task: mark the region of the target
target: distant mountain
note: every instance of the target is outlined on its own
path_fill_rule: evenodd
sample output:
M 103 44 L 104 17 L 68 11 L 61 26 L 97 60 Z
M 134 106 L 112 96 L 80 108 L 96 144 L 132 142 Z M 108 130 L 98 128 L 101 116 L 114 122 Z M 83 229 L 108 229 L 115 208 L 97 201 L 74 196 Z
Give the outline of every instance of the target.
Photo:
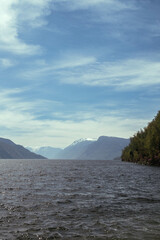
M 0 138 L 0 159 L 44 159 L 44 157 L 40 155 L 38 155 L 29 151 L 29 150 L 24 148 L 23 146 L 15 144 L 15 143 L 8 139 L 2 138 Z
M 100 136 L 97 141 L 94 142 L 90 145 L 88 147 L 84 153 L 79 156 L 80 159 L 93 160 L 112 160 L 121 156 L 122 151 L 124 147 L 126 147 L 129 143 L 129 139 L 120 138 L 116 137 L 114 137 Z
M 74 146 L 80 143 L 85 142 L 93 142 L 97 140 L 98 139 L 86 138 L 80 138 L 82 139 L 75 140 L 72 144 L 67 147 L 67 148 L 73 146 Z
M 122 149 L 123 149 L 129 144 L 130 140 L 122 138 L 102 136 L 97 139 L 85 138 L 80 139 L 75 141 L 70 145 L 63 149 L 51 147 L 45 147 L 35 148 L 27 147 L 27 149 L 50 159 L 65 159 L 86 160 L 112 160 L 120 157 L 122 153 Z
M 61 151 L 63 150 L 60 148 L 56 148 L 48 146 L 44 146 L 44 147 L 35 148 L 29 147 L 26 148 L 33 152 L 37 154 L 39 154 L 50 159 L 55 159 L 57 158 L 57 154 Z
M 122 161 L 126 161 L 138 163 L 147 165 L 151 165 L 160 166 L 160 110 L 155 117 L 148 125 L 148 126 L 143 129 L 139 131 L 131 138 L 129 146 L 128 146 L 123 150 L 122 155 Z
M 86 151 L 89 145 L 95 141 L 94 139 L 80 139 L 73 142 L 73 143 L 60 152 L 59 153 L 57 156 L 58 159 L 80 159 L 79 157 Z
M 81 139 L 74 142 L 59 153 L 57 156 L 58 159 L 65 159 L 94 160 L 112 160 L 121 156 L 122 152 L 122 149 L 128 145 L 129 143 L 129 139 L 128 139 L 113 137 L 102 136 L 98 138 L 98 140 L 85 139 Z

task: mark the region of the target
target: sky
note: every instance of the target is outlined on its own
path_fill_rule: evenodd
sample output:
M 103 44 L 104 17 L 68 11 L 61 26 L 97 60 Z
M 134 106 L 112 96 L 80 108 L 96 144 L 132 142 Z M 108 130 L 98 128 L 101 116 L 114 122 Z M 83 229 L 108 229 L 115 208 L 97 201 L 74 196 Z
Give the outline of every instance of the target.
M 35 147 L 42 146 L 65 147 L 80 138 L 97 138 L 101 136 L 112 136 L 128 138 L 133 136 L 138 130 L 144 128 L 154 117 L 160 109 L 160 0 L 154 0 L 36 0 L 1 0 L 0 15 L 0 130 L 0 137 L 8 138 L 18 144 Z

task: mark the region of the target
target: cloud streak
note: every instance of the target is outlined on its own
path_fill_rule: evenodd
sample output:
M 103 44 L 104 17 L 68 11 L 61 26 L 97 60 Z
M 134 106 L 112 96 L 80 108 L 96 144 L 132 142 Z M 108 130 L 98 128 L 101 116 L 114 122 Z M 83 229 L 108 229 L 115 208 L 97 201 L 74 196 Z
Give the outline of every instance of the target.
M 44 10 L 48 9 L 48 6 L 50 2 L 50 0 L 44 0 L 36 1 L 24 0 L 22 5 L 22 1 L 18 0 L 1 0 L 0 15 L 0 49 L 3 51 L 7 51 L 15 54 L 26 55 L 31 55 L 38 54 L 41 49 L 39 45 L 29 44 L 28 44 L 20 37 L 21 33 L 21 29 L 24 29 L 24 26 L 37 27 L 41 26 L 45 23 L 43 19 L 44 16 L 48 14 L 48 12 Z
M 86 137 L 96 138 L 102 135 L 108 135 L 125 137 L 132 136 L 133 132 L 148 123 L 148 119 L 128 119 L 123 116 L 119 116 L 106 113 L 104 114 L 104 110 L 98 112 L 92 111 L 94 112 L 73 112 L 67 116 L 67 115 L 62 112 L 58 112 L 53 115 L 51 119 L 45 119 L 41 120 L 37 118 L 36 111 L 37 107 L 41 105 L 41 101 L 31 102 L 25 101 L 17 95 L 21 93 L 21 90 L 17 89 L 9 90 L 3 90 L 0 94 L 1 107 L 0 109 L 1 113 L 0 118 L 0 128 L 6 128 L 5 133 L 2 137 L 10 138 L 17 143 L 23 144 L 24 145 L 41 146 L 47 143 L 48 144 L 55 147 L 65 147 L 73 142 L 77 137 L 81 138 Z M 59 115 L 61 119 L 57 119 L 53 116 Z M 45 106 L 43 107 L 47 107 L 48 103 L 44 101 Z
M 110 36 L 114 37 L 116 39 L 124 40 L 129 35 L 127 34 L 132 34 L 132 38 L 134 38 L 136 33 L 143 31 L 145 34 L 141 36 L 142 41 L 146 41 L 154 37 L 159 37 L 160 22 L 158 21 L 159 17 L 159 8 L 158 4 L 153 5 L 150 1 L 139 1 L 117 0 L 84 0 L 80 1 L 68 0 L 54 0 L 54 10 L 57 11 L 71 11 L 71 12 L 83 10 L 87 15 L 87 22 L 97 24 L 105 24 L 104 29 L 104 34 L 109 31 Z M 146 18 L 146 15 L 150 17 Z
M 1 67 L 6 68 L 13 67 L 15 65 L 15 61 L 10 60 L 12 59 L 4 58 L 0 58 L 0 65 Z
M 160 62 L 149 61 L 142 59 L 130 59 L 114 62 L 108 62 L 92 64 L 88 69 L 80 68 L 75 69 L 62 72 L 59 72 L 60 77 L 60 81 L 61 81 L 67 84 L 79 84 L 91 86 L 110 86 L 123 89 L 134 88 L 141 86 L 142 87 L 158 84 L 160 83 Z
M 83 67 L 88 66 L 91 64 L 96 62 L 96 58 L 92 56 L 87 56 L 79 54 L 71 53 L 67 54 L 64 54 L 62 58 L 57 61 L 54 60 L 51 62 L 50 63 L 45 61 L 36 61 L 34 67 L 28 71 L 22 71 L 24 72 L 20 74 L 20 76 L 25 78 L 26 79 L 35 79 L 42 77 L 40 76 L 45 76 L 55 74 L 56 76 L 60 72 L 66 69 L 75 69 Z
M 30 70 L 23 73 L 23 77 L 33 79 L 38 79 L 41 77 L 49 75 L 51 76 L 53 75 L 56 80 L 65 84 L 81 85 L 92 86 L 99 86 L 112 87 L 116 89 L 123 90 L 134 89 L 139 87 L 143 87 L 155 85 L 160 83 L 160 62 L 137 58 L 138 59 L 129 59 L 110 62 L 100 62 L 94 57 L 84 56 L 79 57 L 78 54 L 75 58 L 75 56 L 70 57 L 69 59 L 65 58 L 57 62 L 52 63 L 48 64 L 46 63 L 40 67 L 30 69 Z
M 111 9 L 115 11 L 120 10 L 133 8 L 133 5 L 130 3 L 123 1 L 124 2 L 117 0 L 83 0 L 79 1 L 69 0 L 54 0 L 54 9 L 59 10 L 65 9 L 69 11 L 82 10 L 86 10 L 92 8 L 92 9 L 95 8 L 97 9 L 97 7 L 99 8 L 103 8 L 104 10 L 104 6 L 107 10 L 107 8 Z
M 137 10 L 142 10 L 141 7 L 142 4 L 137 4 L 133 1 L 109 0 L 84 0 L 80 1 L 70 0 L 41 0 L 37 1 L 25 0 L 24 1 L 18 0 L 1 0 L 0 16 L 0 50 L 5 51 L 20 55 L 33 55 L 38 54 L 42 52 L 42 47 L 38 44 L 31 43 L 27 43 L 22 36 L 22 33 L 28 29 L 32 29 L 41 27 L 47 24 L 48 19 L 46 17 L 50 15 L 53 9 L 53 14 L 57 11 L 62 11 L 66 10 L 71 11 L 84 10 L 89 13 L 88 17 L 88 21 L 97 22 L 105 22 L 111 24 L 115 24 L 112 30 L 112 35 L 116 36 L 120 36 L 119 31 L 120 29 L 124 31 L 135 28 L 135 26 L 140 29 L 143 25 L 150 34 L 152 36 L 157 36 L 157 31 L 159 24 L 156 20 L 153 22 L 145 24 L 145 19 L 143 19 L 143 14 L 141 18 L 142 12 Z M 148 3 L 146 3 L 146 6 L 149 6 Z
M 0 107 L 0 128 L 4 134 L 2 137 L 7 137 L 24 145 L 40 146 L 46 144 L 59 147 L 64 147 L 76 139 L 88 137 L 96 138 L 102 135 L 109 135 L 127 137 L 146 125 L 151 114 L 157 111 L 159 105 L 160 63 L 158 54 L 159 48 L 159 3 L 153 4 L 151 9 L 151 1 L 105 0 L 17 0 L 1 0 L 0 16 L 0 50 L 1 54 L 0 61 L 1 78 Z M 3 90 L 12 86 L 13 89 Z

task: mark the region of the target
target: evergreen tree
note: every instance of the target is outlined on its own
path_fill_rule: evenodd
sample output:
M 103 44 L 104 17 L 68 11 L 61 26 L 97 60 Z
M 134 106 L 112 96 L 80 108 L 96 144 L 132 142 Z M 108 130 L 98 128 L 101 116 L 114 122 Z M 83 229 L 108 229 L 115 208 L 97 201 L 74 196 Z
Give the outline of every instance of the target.
M 122 151 L 122 161 L 129 161 L 143 164 L 160 166 L 160 111 L 159 111 L 156 117 L 150 122 L 146 128 L 142 129 L 135 134 L 130 140 L 130 144 Z

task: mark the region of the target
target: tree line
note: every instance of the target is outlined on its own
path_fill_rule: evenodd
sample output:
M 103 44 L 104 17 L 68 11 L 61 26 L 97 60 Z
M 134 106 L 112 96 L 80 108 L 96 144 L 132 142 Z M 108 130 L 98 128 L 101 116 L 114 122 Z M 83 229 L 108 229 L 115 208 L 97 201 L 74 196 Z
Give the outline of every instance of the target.
M 127 147 L 126 146 L 122 152 L 122 161 L 126 161 L 138 163 L 148 165 L 153 165 L 160 166 L 160 111 L 159 111 L 155 118 L 148 125 L 148 126 L 141 130 L 137 132 L 134 136 L 130 138 L 130 143 Z

